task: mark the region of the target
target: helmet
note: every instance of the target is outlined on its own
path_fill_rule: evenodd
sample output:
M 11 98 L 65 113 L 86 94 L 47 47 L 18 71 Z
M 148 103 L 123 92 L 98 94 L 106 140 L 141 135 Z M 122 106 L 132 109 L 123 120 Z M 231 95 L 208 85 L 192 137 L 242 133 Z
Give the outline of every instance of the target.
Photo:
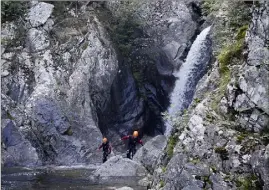
M 103 138 L 103 143 L 106 143 L 107 142 L 107 138 Z
M 138 131 L 134 131 L 133 134 L 134 137 L 138 137 Z

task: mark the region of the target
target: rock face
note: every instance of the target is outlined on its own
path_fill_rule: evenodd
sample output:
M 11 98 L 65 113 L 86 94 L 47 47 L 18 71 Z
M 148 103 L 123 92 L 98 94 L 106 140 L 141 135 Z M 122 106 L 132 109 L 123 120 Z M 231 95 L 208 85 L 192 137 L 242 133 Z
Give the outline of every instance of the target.
M 268 176 L 269 172 L 268 167 L 269 169 L 269 145 L 265 146 L 267 147 L 264 147 L 260 150 L 255 151 L 252 156 L 251 159 L 251 163 L 252 167 L 256 173 L 261 175 L 261 181 L 262 179 L 264 189 L 267 190 L 269 186 L 269 178 Z
M 200 15 L 197 1 L 167 1 L 161 0 L 157 2 L 120 3 L 116 1 L 105 3 L 80 3 L 77 12 L 72 7 L 62 15 L 60 20 L 53 16 L 55 7 L 49 3 L 33 2 L 26 18 L 27 24 L 23 26 L 7 23 L 3 24 L 3 48 L 1 54 L 2 63 L 1 72 L 1 95 L 2 165 L 7 166 L 36 166 L 50 164 L 60 165 L 97 164 L 102 160 L 102 153 L 96 151 L 103 135 L 108 136 L 111 143 L 121 135 L 125 135 L 134 129 L 138 129 L 140 134 L 156 135 L 164 132 L 161 114 L 169 105 L 169 96 L 174 86 L 175 78 L 173 72 L 181 66 L 199 30 Z M 125 159 L 119 156 L 112 157 L 91 175 L 87 175 L 89 180 L 97 184 L 123 183 L 127 181 L 130 186 L 141 185 L 146 186 L 152 181 L 152 189 L 182 189 L 186 190 L 201 189 L 251 189 L 258 188 L 268 189 L 269 183 L 268 158 L 268 124 L 269 120 L 268 99 L 268 14 L 269 4 L 265 2 L 254 9 L 251 22 L 242 49 L 243 53 L 236 57 L 234 62 L 227 65 L 228 75 L 223 77 L 222 65 L 216 60 L 210 72 L 198 82 L 195 98 L 190 107 L 174 126 L 172 136 L 167 140 L 162 134 L 152 139 L 136 153 L 134 160 Z M 109 33 L 115 25 L 105 26 L 102 16 L 99 12 L 102 8 L 109 12 L 112 18 L 124 18 L 141 23 L 131 31 L 123 31 L 121 41 L 127 35 L 128 44 L 122 48 L 112 40 L 113 34 Z M 201 54 L 198 60 L 205 58 L 205 63 L 210 60 L 211 49 L 204 49 L 205 54 Z M 121 10 L 126 9 L 134 14 L 126 18 Z M 186 89 L 188 98 L 192 97 L 192 89 Z M 17 29 L 21 29 L 21 37 L 17 37 Z M 124 48 L 130 51 L 128 56 L 124 55 Z M 17 44 L 9 44 L 10 40 L 21 42 Z
M 54 21 L 50 18 L 54 5 L 41 2 L 34 5 L 30 10 L 27 17 L 30 29 L 26 28 L 24 34 L 27 38 L 26 48 L 22 47 L 4 51 L 2 55 L 4 73 L 12 73 L 2 75 L 2 95 L 5 99 L 2 103 L 2 119 L 7 121 L 2 125 L 3 139 L 2 144 L 7 148 L 3 153 L 4 158 L 15 158 L 13 159 L 4 159 L 4 165 L 26 165 L 49 164 L 66 165 L 84 163 L 97 163 L 102 159 L 102 153 L 94 153 L 101 140 L 102 136 L 97 124 L 98 120 L 96 110 L 100 106 L 110 97 L 109 90 L 117 72 L 118 64 L 115 51 L 104 29 L 96 17 L 87 11 L 78 18 L 67 15 L 62 21 L 63 25 L 53 26 Z M 80 33 L 83 27 L 86 32 Z M 50 34 L 44 30 L 51 31 Z
M 169 95 L 173 88 L 175 78 L 173 74 L 173 70 L 178 68 L 182 63 L 190 46 L 193 39 L 196 35 L 198 24 L 194 17 L 197 16 L 192 9 L 191 3 L 187 2 L 171 1 L 145 2 L 121 3 L 117 1 L 106 2 L 105 6 L 110 12 L 113 18 L 117 18 L 119 23 L 124 23 L 127 17 L 127 23 L 135 23 L 138 24 L 130 38 L 136 38 L 130 41 L 126 46 L 131 46 L 131 53 L 127 56 L 121 55 L 122 62 L 120 65 L 120 72 L 113 84 L 111 100 L 108 103 L 105 112 L 100 113 L 101 122 L 99 126 L 112 126 L 109 128 L 122 135 L 126 135 L 135 129 L 139 129 L 141 134 L 145 133 L 150 135 L 163 134 L 165 128 L 161 116 L 161 112 L 165 111 L 169 103 Z M 128 29 L 122 29 L 122 36 L 126 35 L 129 36 Z M 110 130 L 109 136 L 113 137 Z M 118 27 L 126 27 L 124 26 L 115 26 Z
M 166 146 L 167 140 L 165 136 L 161 135 L 155 137 L 149 141 L 142 147 L 137 151 L 133 159 L 135 161 L 142 163 L 142 164 L 149 172 L 153 172 L 154 169 L 157 165 L 159 160 L 163 153 L 163 151 Z
M 9 122 L 3 130 L 2 133 L 2 142 L 4 143 L 4 147 L 2 147 L 2 163 L 5 163 L 6 166 L 21 165 L 33 166 L 41 164 L 40 163 L 38 157 L 38 155 L 35 148 L 31 146 L 31 144 L 28 140 L 24 139 L 24 138 L 12 121 L 9 121 Z
M 223 86 L 223 73 L 219 72 L 218 62 L 215 62 L 211 70 L 199 82 L 195 95 L 195 99 L 187 112 L 180 119 L 179 124 L 175 123 L 175 131 L 171 136 L 178 143 L 174 146 L 168 143 L 168 147 L 173 146 L 173 154 L 167 163 L 163 161 L 154 169 L 153 189 L 236 189 L 240 188 L 251 189 L 268 189 L 268 121 L 269 116 L 267 112 L 268 106 L 268 66 L 267 62 L 268 56 L 268 14 L 269 6 L 266 1 L 254 9 L 252 15 L 252 20 L 246 35 L 245 43 L 249 53 L 229 67 L 231 75 L 227 83 Z M 162 160 L 168 159 L 165 155 Z
M 267 35 L 269 31 L 268 26 L 268 4 L 264 5 L 264 9 L 258 9 L 254 10 L 253 15 L 253 20 L 250 26 L 250 30 L 247 32 L 246 41 L 248 48 L 248 56 L 245 64 L 239 68 L 240 74 L 238 80 L 238 87 L 233 88 L 233 91 L 240 91 L 238 97 L 232 96 L 229 100 L 230 102 L 234 102 L 234 109 L 240 113 L 238 120 L 242 127 L 250 131 L 260 132 L 268 129 L 269 115 L 269 87 L 267 82 L 264 81 L 269 81 L 268 65 L 269 51 L 266 47 L 268 44 L 268 35 Z M 231 82 L 230 86 L 234 86 L 234 82 Z

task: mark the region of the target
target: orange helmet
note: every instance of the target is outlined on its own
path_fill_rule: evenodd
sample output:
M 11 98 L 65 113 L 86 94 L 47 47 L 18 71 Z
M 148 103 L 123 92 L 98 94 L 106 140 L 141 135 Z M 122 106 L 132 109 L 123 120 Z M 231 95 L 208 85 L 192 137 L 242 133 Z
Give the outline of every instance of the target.
M 107 142 L 107 138 L 103 138 L 103 143 L 106 143 Z
M 138 131 L 134 131 L 133 134 L 134 137 L 138 137 Z

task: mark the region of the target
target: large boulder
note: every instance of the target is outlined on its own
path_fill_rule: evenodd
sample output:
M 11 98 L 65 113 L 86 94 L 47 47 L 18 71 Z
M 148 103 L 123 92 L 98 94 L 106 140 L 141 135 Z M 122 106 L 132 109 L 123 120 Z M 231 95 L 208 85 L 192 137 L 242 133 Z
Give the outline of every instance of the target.
M 48 3 L 42 2 L 40 2 L 36 4 L 30 9 L 26 19 L 27 20 L 29 21 L 31 27 L 37 27 L 42 25 L 45 24 L 48 19 L 51 15 L 54 7 L 54 5 Z
M 113 157 L 112 157 L 106 162 L 99 167 L 94 173 L 95 176 L 103 177 L 107 177 L 114 176 L 121 177 L 128 176 L 133 177 L 137 176 L 138 177 L 142 177 L 146 176 L 147 172 L 145 168 L 140 164 L 132 160 L 125 158 L 120 157 L 122 156 L 115 156 Z
M 32 146 L 30 142 L 22 136 L 21 132 L 18 131 L 18 128 L 11 120 L 7 125 L 3 127 L 1 140 L 2 138 L 2 162 L 4 166 L 35 166 L 42 164 L 39 160 L 38 155 L 36 149 Z
M 150 140 L 142 147 L 137 151 L 133 159 L 135 161 L 141 162 L 144 167 L 149 171 L 152 173 L 154 170 L 154 169 L 158 163 L 158 161 L 163 153 L 164 148 L 165 148 L 167 143 L 167 139 L 166 136 L 162 135 L 159 135 Z
M 139 187 L 143 186 L 147 186 L 147 184 L 139 184 L 139 181 L 146 177 L 147 173 L 147 171 L 141 164 L 129 159 L 121 157 L 122 156 L 114 156 L 109 159 L 103 164 L 97 168 L 89 178 L 89 180 L 93 181 L 97 184 L 124 184 L 126 185 Z

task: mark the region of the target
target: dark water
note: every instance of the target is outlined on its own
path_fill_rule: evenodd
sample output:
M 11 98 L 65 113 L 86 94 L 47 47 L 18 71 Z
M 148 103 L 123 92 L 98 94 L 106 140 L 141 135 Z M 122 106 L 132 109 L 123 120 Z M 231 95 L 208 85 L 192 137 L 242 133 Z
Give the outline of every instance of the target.
M 1 184 L 2 190 L 37 190 L 41 189 L 52 190 L 65 190 L 69 189 L 84 190 L 111 190 L 125 186 L 131 187 L 136 190 L 146 190 L 146 187 L 138 186 L 137 183 L 138 179 L 135 177 L 122 177 L 118 178 L 112 177 L 106 178 L 106 180 L 101 182 L 97 180 L 92 178 L 91 175 L 94 170 L 95 169 L 71 168 L 54 169 L 50 168 L 37 169 L 17 168 L 2 168 L 1 175 Z

